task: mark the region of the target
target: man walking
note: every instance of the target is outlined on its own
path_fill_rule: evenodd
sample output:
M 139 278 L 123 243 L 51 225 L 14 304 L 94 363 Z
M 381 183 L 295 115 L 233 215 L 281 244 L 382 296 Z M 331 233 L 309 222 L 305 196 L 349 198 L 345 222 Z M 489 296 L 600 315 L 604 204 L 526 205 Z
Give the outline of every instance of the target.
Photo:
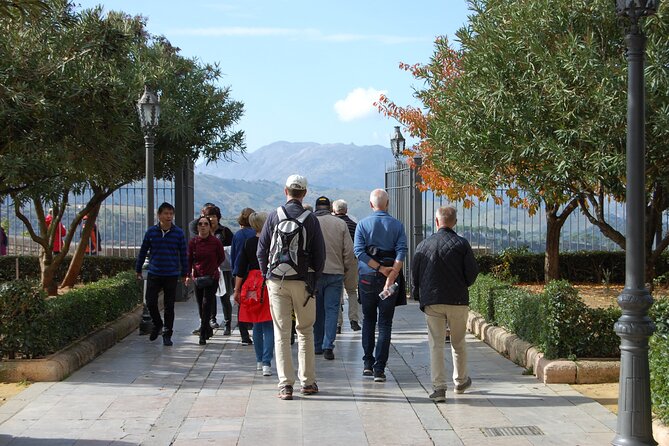
M 450 329 L 451 350 L 454 367 L 453 373 L 454 393 L 460 394 L 470 387 L 472 382 L 467 369 L 467 356 L 465 336 L 469 305 L 468 287 L 474 283 L 479 270 L 471 247 L 466 239 L 456 234 L 453 229 L 457 221 L 457 210 L 451 206 L 443 206 L 436 211 L 435 221 L 438 231 L 418 245 L 412 264 L 412 294 L 415 299 L 420 301 L 420 309 L 425 313 L 428 329 L 433 390 L 429 398 L 436 402 L 444 402 L 447 385 L 444 358 L 444 340 L 448 325 Z
M 406 304 L 406 292 L 402 272 L 403 265 L 407 251 L 406 235 L 402 223 L 388 214 L 389 197 L 384 189 L 376 189 L 370 193 L 370 205 L 374 212 L 359 222 L 355 231 L 354 252 L 358 260 L 359 290 L 363 313 L 362 342 L 364 353 L 363 360 L 364 364 L 363 376 L 374 376 L 374 382 L 382 382 L 386 381 L 385 368 L 388 360 L 392 326 L 395 306 Z M 378 342 L 375 342 L 375 330 L 378 318 L 379 329 Z
M 358 283 L 357 268 L 351 276 L 350 280 L 345 277 L 344 286 L 348 301 L 348 315 L 350 326 L 353 331 L 357 331 L 361 330 L 359 323 L 360 318 L 359 311 L 358 294 L 357 289 Z M 337 199 L 332 204 L 334 216 L 342 220 L 346 223 L 352 242 L 354 239 L 357 223 L 350 218 L 347 214 L 348 210 L 348 206 L 346 201 L 342 199 Z M 343 315 L 344 293 L 342 293 L 337 328 L 337 333 L 341 333 L 341 328 L 343 324 Z
M 356 262 L 353 252 L 353 244 L 346 223 L 332 214 L 330 201 L 327 197 L 323 196 L 316 199 L 315 212 L 319 222 L 325 243 L 326 257 L 323 273 L 318 280 L 316 290 L 316 319 L 314 327 L 315 353 L 322 354 L 327 361 L 336 359 L 333 352 L 337 331 L 337 321 L 340 310 L 340 305 L 343 288 L 344 277 L 355 276 Z
M 142 280 L 142 268 L 147 255 L 149 256 L 146 290 L 146 304 L 153 322 L 153 327 L 149 337 L 151 341 L 155 341 L 164 325 L 163 338 L 163 345 L 168 346 L 174 345 L 171 339 L 173 332 L 174 310 L 177 282 L 180 276 L 184 282 L 188 274 L 188 264 L 186 254 L 186 241 L 184 233 L 181 229 L 172 223 L 174 216 L 174 207 L 165 201 L 158 207 L 158 214 L 159 224 L 150 227 L 145 234 L 136 263 L 136 271 L 138 279 Z M 161 317 L 158 305 L 158 296 L 161 289 L 164 294 L 164 323 Z
M 316 316 L 316 305 L 314 297 L 314 287 L 323 270 L 325 262 L 325 245 L 318 220 L 310 211 L 305 211 L 302 202 L 307 192 L 307 179 L 299 175 L 291 175 L 286 182 L 284 190 L 287 201 L 285 205 L 270 213 L 259 237 L 257 255 L 261 271 L 267 280 L 270 302 L 270 307 L 274 325 L 277 374 L 279 378 L 279 397 L 283 400 L 292 400 L 295 377 L 291 353 L 291 341 L 292 312 L 294 312 L 299 345 L 298 350 L 299 378 L 302 386 L 301 393 L 306 395 L 318 393 L 318 387 L 316 383 L 313 326 Z

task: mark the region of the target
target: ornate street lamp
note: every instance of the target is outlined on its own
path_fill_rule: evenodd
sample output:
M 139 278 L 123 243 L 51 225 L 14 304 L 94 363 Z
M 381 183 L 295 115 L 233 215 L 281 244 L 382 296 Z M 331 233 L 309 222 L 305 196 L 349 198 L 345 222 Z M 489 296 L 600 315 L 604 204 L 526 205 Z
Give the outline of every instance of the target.
M 644 69 L 645 37 L 639 28 L 639 19 L 655 13 L 660 0 L 617 0 L 617 14 L 631 20 L 626 36 L 628 68 L 627 141 L 626 230 L 626 272 L 625 287 L 617 299 L 623 315 L 614 325 L 615 332 L 621 339 L 621 359 L 617 427 L 617 432 L 612 445 L 656 445 L 652 433 L 650 378 L 648 354 L 648 340 L 656 328 L 647 313 L 654 301 L 645 285 L 645 112 Z
M 147 228 L 153 225 L 154 221 L 154 160 L 153 156 L 155 140 L 155 136 L 159 121 L 160 113 L 160 102 L 157 96 L 145 85 L 144 93 L 137 102 L 137 106 L 141 127 L 144 134 L 146 157 L 146 198 L 147 202 L 146 217 L 146 224 Z M 147 334 L 152 330 L 152 321 L 146 305 L 146 278 L 145 276 L 144 297 L 144 303 L 142 316 L 142 320 L 139 327 L 140 335 Z M 147 264 L 143 266 L 146 268 Z
M 395 132 L 393 139 L 391 137 L 391 150 L 397 161 L 403 153 L 405 149 L 406 142 L 400 131 L 400 126 L 394 126 Z

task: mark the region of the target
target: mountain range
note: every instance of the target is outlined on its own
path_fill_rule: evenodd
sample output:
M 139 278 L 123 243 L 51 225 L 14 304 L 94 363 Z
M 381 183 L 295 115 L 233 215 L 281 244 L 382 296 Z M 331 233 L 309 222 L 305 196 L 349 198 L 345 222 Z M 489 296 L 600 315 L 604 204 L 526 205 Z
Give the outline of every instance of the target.
M 320 144 L 309 142 L 292 142 L 278 141 L 246 154 L 233 156 L 231 160 L 220 161 L 206 165 L 202 164 L 196 166 L 195 174 L 206 174 L 228 179 L 236 179 L 250 181 L 268 181 L 282 184 L 289 175 L 298 173 L 306 177 L 310 185 L 329 188 L 370 190 L 383 187 L 385 167 L 394 160 L 390 150 L 380 145 L 366 146 L 357 146 L 353 144 Z

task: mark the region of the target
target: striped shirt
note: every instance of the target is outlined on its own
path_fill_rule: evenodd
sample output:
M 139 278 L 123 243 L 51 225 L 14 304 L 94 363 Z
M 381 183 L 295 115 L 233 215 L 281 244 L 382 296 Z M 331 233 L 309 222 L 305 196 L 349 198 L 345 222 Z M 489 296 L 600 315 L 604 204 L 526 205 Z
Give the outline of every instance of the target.
M 159 224 L 150 227 L 145 234 L 136 264 L 136 272 L 141 273 L 145 259 L 148 254 L 149 260 L 148 274 L 159 276 L 180 276 L 184 277 L 188 275 L 188 265 L 186 251 L 186 241 L 184 233 L 181 229 L 173 224 L 169 230 L 162 230 Z

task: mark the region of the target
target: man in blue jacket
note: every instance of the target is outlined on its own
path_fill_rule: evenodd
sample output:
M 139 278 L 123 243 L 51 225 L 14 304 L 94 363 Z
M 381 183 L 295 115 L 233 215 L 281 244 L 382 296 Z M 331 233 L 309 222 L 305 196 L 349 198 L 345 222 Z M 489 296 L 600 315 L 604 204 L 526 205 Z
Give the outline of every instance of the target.
M 357 223 L 354 241 L 354 253 L 358 260 L 359 286 L 359 295 L 363 313 L 362 342 L 364 354 L 363 359 L 363 376 L 374 376 L 374 382 L 386 382 L 385 369 L 389 355 L 393 317 L 396 306 L 406 304 L 406 292 L 403 279 L 402 270 L 407 251 L 406 234 L 402 223 L 388 214 L 389 197 L 384 189 L 376 189 L 370 193 L 370 205 L 374 213 Z M 378 318 L 379 338 L 375 341 L 375 330 Z M 388 293 L 387 297 L 380 297 L 381 292 Z M 389 293 L 391 287 L 396 288 L 394 292 Z
M 172 222 L 174 217 L 174 208 L 171 204 L 164 202 L 158 207 L 158 214 L 159 224 L 150 227 L 145 234 L 136 264 L 137 277 L 142 280 L 142 268 L 147 256 L 149 256 L 146 295 L 146 304 L 153 321 L 153 328 L 149 337 L 151 341 L 155 340 L 164 326 L 163 344 L 169 346 L 173 345 L 171 338 L 173 333 L 174 309 L 177 283 L 180 277 L 184 282 L 188 273 L 188 264 L 186 254 L 186 240 L 184 232 Z M 161 289 L 164 294 L 164 323 L 158 307 L 158 296 Z
M 452 358 L 454 366 L 453 374 L 454 392 L 460 394 L 470 387 L 472 382 L 467 369 L 467 356 L 465 335 L 469 308 L 469 300 L 468 287 L 474 283 L 479 271 L 472 249 L 467 240 L 455 233 L 453 229 L 457 221 L 457 211 L 453 206 L 443 206 L 436 211 L 435 221 L 438 231 L 420 243 L 417 248 L 412 263 L 412 290 L 414 299 L 420 300 L 420 309 L 425 313 L 428 329 L 431 364 L 431 375 L 434 392 L 428 397 L 435 402 L 444 402 L 447 383 L 444 359 L 444 340 L 447 324 L 450 328 Z

